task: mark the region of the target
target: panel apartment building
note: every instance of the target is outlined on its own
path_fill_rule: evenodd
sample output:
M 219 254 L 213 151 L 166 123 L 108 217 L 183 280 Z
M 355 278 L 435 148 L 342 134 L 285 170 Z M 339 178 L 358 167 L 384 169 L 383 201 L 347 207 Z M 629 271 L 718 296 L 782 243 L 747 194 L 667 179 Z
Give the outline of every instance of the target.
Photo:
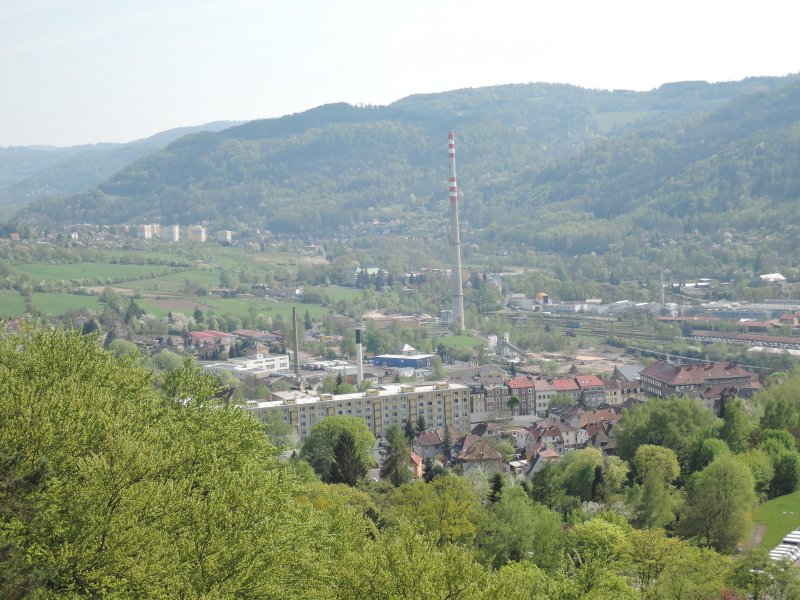
M 424 385 L 402 384 L 390 384 L 356 393 L 338 395 L 322 394 L 317 396 L 300 394 L 293 392 L 273 394 L 270 401 L 248 401 L 244 409 L 263 420 L 271 414 L 276 414 L 285 422 L 294 427 L 301 441 L 308 437 L 312 426 L 327 417 L 337 415 L 350 416 L 363 419 L 376 438 L 382 436 L 391 425 L 402 427 L 408 421 L 415 425 L 419 415 L 424 416 L 427 427 L 449 427 L 454 438 L 470 430 L 470 392 L 468 387 L 460 384 L 434 383 Z

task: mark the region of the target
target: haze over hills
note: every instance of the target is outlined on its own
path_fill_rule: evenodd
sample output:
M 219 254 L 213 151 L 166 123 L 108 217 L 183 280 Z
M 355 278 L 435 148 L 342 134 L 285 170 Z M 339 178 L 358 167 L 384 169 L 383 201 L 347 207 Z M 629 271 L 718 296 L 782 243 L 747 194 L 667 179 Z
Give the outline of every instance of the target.
M 499 245 L 520 244 L 546 251 L 602 252 L 641 231 L 673 234 L 697 230 L 708 233 L 724 226 L 744 231 L 800 223 L 797 212 L 800 82 L 793 76 L 784 78 L 754 78 L 719 84 L 692 82 L 668 84 L 650 92 L 602 91 L 555 84 L 510 85 L 415 96 L 381 107 L 334 104 L 277 119 L 255 121 L 227 129 L 185 136 L 133 163 L 92 190 L 61 200 L 35 202 L 17 216 L 21 220 L 40 223 L 204 223 L 232 229 L 250 226 L 268 227 L 273 231 L 324 235 L 356 228 L 374 220 L 391 223 L 396 233 L 433 232 L 445 220 L 446 132 L 457 130 L 460 189 L 464 190 L 463 219 L 472 239 Z
M 14 204 L 18 206 L 43 197 L 60 198 L 83 191 L 101 183 L 134 161 L 154 151 L 187 134 L 202 131 L 218 131 L 241 123 L 236 121 L 220 121 L 197 126 L 181 127 L 157 133 L 152 136 L 127 143 L 104 143 L 67 147 L 41 146 L 25 146 L 0 148 L 0 204 Z

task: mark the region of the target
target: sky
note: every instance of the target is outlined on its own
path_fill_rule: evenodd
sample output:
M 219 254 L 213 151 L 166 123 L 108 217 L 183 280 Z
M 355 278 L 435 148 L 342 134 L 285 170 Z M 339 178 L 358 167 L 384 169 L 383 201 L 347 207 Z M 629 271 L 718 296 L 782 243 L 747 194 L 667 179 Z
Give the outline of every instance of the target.
M 567 83 L 589 88 L 649 90 L 668 82 L 692 80 L 729 81 L 751 76 L 782 75 L 800 72 L 800 51 L 796 30 L 800 6 L 791 1 L 643 0 L 223 0 L 0 0 L 0 147 L 43 144 L 60 146 L 136 140 L 168 129 L 222 120 L 248 120 L 292 114 L 329 102 L 387 104 L 409 95 L 499 84 L 537 82 Z

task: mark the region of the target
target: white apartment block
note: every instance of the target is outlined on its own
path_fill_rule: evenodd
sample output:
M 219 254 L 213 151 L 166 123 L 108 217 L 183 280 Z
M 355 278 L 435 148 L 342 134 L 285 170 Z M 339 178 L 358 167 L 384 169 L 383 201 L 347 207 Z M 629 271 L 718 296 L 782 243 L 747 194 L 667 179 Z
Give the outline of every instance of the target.
M 290 362 L 288 354 L 257 354 L 252 357 L 230 359 L 225 362 L 218 362 L 203 366 L 205 369 L 215 374 L 230 373 L 240 379 L 250 376 L 258 378 L 265 377 L 272 374 L 284 374 L 290 372 Z
M 247 401 L 245 409 L 258 418 L 264 419 L 271 414 L 277 414 L 287 423 L 294 427 L 301 441 L 308 437 L 312 426 L 329 416 L 339 415 L 350 416 L 363 419 L 376 438 L 382 436 L 391 425 L 402 427 L 408 421 L 415 425 L 419 415 L 423 415 L 428 427 L 449 427 L 454 440 L 460 433 L 468 432 L 470 428 L 470 402 L 469 387 L 460 384 L 434 383 L 421 385 L 405 384 L 390 384 L 356 393 L 339 395 L 323 394 L 317 395 L 284 395 L 282 399 L 267 401 Z
M 194 225 L 188 227 L 187 233 L 187 237 L 188 241 L 193 242 L 205 242 L 207 239 L 207 230 L 204 226 Z
M 137 226 L 137 236 L 141 239 L 151 239 L 158 238 L 160 234 L 160 224 L 142 224 Z
M 226 243 L 224 242 L 231 243 L 232 241 L 232 231 L 228 230 L 222 230 L 216 232 L 216 240 L 221 243 Z
M 172 242 L 178 242 L 180 239 L 180 225 L 168 225 L 163 228 L 161 232 L 161 239 Z

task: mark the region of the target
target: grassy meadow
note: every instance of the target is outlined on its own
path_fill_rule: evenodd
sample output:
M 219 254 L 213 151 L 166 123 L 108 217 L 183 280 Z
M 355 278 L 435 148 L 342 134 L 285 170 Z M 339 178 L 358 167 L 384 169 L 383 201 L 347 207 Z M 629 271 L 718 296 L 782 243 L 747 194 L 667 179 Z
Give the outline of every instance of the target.
M 800 526 L 800 489 L 790 494 L 778 497 L 762 504 L 754 511 L 753 518 L 754 523 L 766 525 L 766 530 L 763 537 L 761 545 L 765 549 L 770 550 L 780 543 L 784 536 Z
M 173 271 L 171 267 L 159 265 L 147 265 L 80 262 L 82 263 L 58 264 L 49 264 L 37 263 L 16 265 L 14 269 L 28 276 L 33 281 L 94 281 L 98 280 L 115 281 L 145 277 L 154 277 Z
M 23 315 L 26 313 L 26 307 L 23 297 L 16 290 L 0 289 L 0 318 L 6 317 L 7 318 Z

